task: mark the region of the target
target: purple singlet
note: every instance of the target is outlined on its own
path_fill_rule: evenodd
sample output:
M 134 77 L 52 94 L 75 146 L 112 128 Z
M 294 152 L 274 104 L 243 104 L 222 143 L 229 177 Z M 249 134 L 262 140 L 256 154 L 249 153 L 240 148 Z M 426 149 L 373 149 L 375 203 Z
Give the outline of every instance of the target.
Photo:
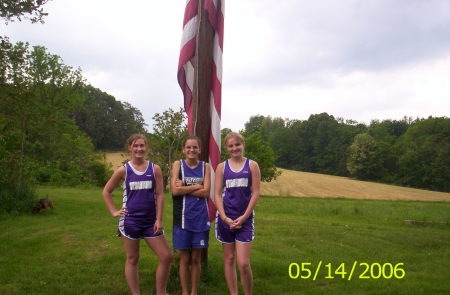
M 239 171 L 233 171 L 230 166 L 227 159 L 224 164 L 224 175 L 223 179 L 225 188 L 222 197 L 225 215 L 233 220 L 243 215 L 248 207 L 252 194 L 252 174 L 250 168 L 250 159 L 246 159 L 243 168 Z M 215 225 L 216 238 L 222 243 L 228 243 L 241 242 L 246 243 L 251 242 L 254 238 L 254 212 L 252 212 L 248 219 L 243 223 L 241 229 L 231 229 L 220 217 L 217 211 L 216 218 L 216 227 Z
M 162 233 L 155 234 L 153 231 L 153 227 L 156 220 L 155 176 L 153 167 L 153 163 L 149 162 L 145 171 L 143 172 L 138 171 L 132 167 L 131 162 L 125 163 L 126 175 L 123 185 L 124 192 L 123 195 L 123 206 L 127 208 L 128 214 L 120 218 L 119 225 L 118 236 L 123 235 L 130 239 L 152 238 L 161 235 Z
M 224 167 L 224 185 L 225 189 L 223 195 L 223 201 L 225 213 L 227 216 L 233 219 L 243 215 L 248 206 L 251 196 L 252 176 L 250 168 L 250 159 L 246 159 L 243 168 L 239 171 L 233 171 L 230 166 L 227 159 L 225 162 Z M 248 218 L 252 218 L 253 214 L 252 215 Z
M 154 222 L 156 218 L 155 182 L 155 178 L 154 174 L 153 163 L 149 161 L 146 171 L 142 172 L 138 171 L 128 162 L 125 164 L 126 170 L 126 177 L 123 186 L 124 190 L 123 201 L 123 205 L 127 207 L 128 212 L 127 216 L 132 217 L 138 217 L 150 219 Z
M 203 198 L 188 194 L 180 196 L 173 196 L 173 224 L 183 229 L 195 232 L 203 232 L 209 230 L 210 226 L 207 203 L 207 198 Z M 189 167 L 185 160 L 180 160 L 181 165 L 180 167 L 182 184 L 186 186 L 197 184 L 203 184 L 205 175 L 205 161 L 199 161 L 198 165 L 194 168 Z

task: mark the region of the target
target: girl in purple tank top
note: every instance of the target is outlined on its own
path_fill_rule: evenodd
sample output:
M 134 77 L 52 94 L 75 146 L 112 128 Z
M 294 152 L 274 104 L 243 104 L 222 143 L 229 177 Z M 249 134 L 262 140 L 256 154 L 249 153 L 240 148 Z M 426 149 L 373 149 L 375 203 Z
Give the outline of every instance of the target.
M 231 132 L 225 138 L 224 145 L 231 158 L 219 164 L 216 170 L 214 190 L 215 192 L 215 204 L 217 208 L 216 225 L 216 238 L 222 243 L 224 252 L 224 271 L 227 284 L 230 294 L 238 294 L 236 267 L 236 261 L 241 275 L 241 284 L 246 295 L 252 294 L 253 284 L 253 278 L 250 263 L 250 255 L 254 233 L 254 209 L 259 198 L 260 184 L 260 172 L 258 164 L 256 162 L 244 157 L 244 139 L 239 133 Z
M 175 161 L 172 166 L 171 175 L 171 190 L 173 197 L 173 248 L 179 250 L 180 258 L 179 273 L 182 290 L 182 294 L 197 294 L 197 290 L 200 277 L 201 267 L 201 256 L 202 248 L 207 248 L 209 241 L 209 231 L 210 225 L 209 220 L 207 200 L 210 193 L 210 168 L 209 164 L 199 160 L 200 149 L 201 145 L 199 137 L 194 136 L 188 136 L 183 143 L 183 152 L 185 159 Z M 189 285 L 191 282 L 191 290 L 189 293 Z
M 112 216 L 120 217 L 118 235 L 122 238 L 126 254 L 125 275 L 128 285 L 132 294 L 139 294 L 139 283 L 138 268 L 140 241 L 142 238 L 158 257 L 159 261 L 156 272 L 156 287 L 157 295 L 166 294 L 166 289 L 172 257 L 172 253 L 164 236 L 162 218 L 163 214 L 164 200 L 162 174 L 160 167 L 145 159 L 148 147 L 145 135 L 134 134 L 127 141 L 128 150 L 131 154 L 131 160 L 115 171 L 103 189 L 103 199 Z M 123 182 L 123 200 L 121 208 L 117 211 L 112 198 L 112 193 L 122 180 Z

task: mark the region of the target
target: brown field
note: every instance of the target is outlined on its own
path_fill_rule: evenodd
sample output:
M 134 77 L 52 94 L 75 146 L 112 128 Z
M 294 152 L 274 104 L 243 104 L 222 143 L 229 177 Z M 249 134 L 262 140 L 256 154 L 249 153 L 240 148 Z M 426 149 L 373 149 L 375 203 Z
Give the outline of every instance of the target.
M 105 153 L 105 162 L 111 164 L 114 170 L 123 165 L 124 164 L 122 164 L 124 160 L 129 159 L 129 155 L 127 153 L 123 152 L 112 152 L 110 153 Z
M 350 198 L 357 199 L 403 200 L 438 201 L 443 201 L 450 202 L 450 193 L 438 192 L 384 184 L 364 181 L 360 181 L 344 177 L 295 171 L 281 169 L 282 175 L 275 180 L 269 183 L 261 183 L 261 195 L 282 196 L 317 197 Z
M 450 202 L 450 193 L 437 192 L 371 182 L 354 180 L 349 178 L 320 174 L 280 169 L 283 173 L 276 180 L 269 183 L 261 183 L 261 195 L 274 196 L 287 196 L 310 197 L 366 199 L 395 200 L 438 201 L 443 201 Z M 129 156 L 125 153 L 118 152 L 116 153 L 106 153 L 105 160 L 107 163 L 111 163 L 114 169 L 122 165 L 122 160 Z

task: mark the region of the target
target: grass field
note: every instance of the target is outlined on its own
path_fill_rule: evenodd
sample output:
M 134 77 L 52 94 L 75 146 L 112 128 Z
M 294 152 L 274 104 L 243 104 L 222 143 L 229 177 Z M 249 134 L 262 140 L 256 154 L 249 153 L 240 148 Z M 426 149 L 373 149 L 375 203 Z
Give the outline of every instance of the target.
M 252 266 L 254 274 L 255 294 L 450 294 L 450 206 L 448 202 L 364 200 L 328 198 L 261 197 L 256 210 L 256 237 L 252 254 Z M 111 217 L 103 204 L 100 188 L 62 188 L 40 187 L 39 195 L 48 195 L 54 199 L 55 211 L 47 215 L 0 215 L 1 230 L 0 235 L 0 294 L 129 294 L 123 274 L 124 257 L 122 243 L 115 235 L 118 220 Z M 203 276 L 199 294 L 227 294 L 223 271 L 221 247 L 211 233 L 211 246 L 209 252 L 209 265 Z M 155 257 L 148 248 L 142 246 L 140 272 L 142 294 L 154 294 L 154 283 Z M 291 263 L 311 263 L 309 278 L 290 279 L 288 270 Z M 384 276 L 391 274 L 389 264 L 403 263 L 404 277 L 400 279 L 370 278 L 379 276 L 377 263 L 385 267 Z M 171 244 L 171 198 L 167 196 L 164 221 L 167 238 Z M 172 267 L 168 292 L 172 294 L 180 294 L 176 269 Z M 406 226 L 403 220 L 420 220 L 436 222 L 427 226 Z M 354 261 L 357 261 L 353 277 L 349 280 L 349 275 Z M 366 265 L 359 263 L 366 263 L 373 268 L 361 277 Z M 121 196 L 118 191 L 113 195 L 118 204 Z M 315 270 L 321 260 L 321 266 L 314 281 Z M 308 271 L 304 270 L 301 274 L 308 278 Z M 295 268 L 291 268 L 291 275 L 295 275 Z

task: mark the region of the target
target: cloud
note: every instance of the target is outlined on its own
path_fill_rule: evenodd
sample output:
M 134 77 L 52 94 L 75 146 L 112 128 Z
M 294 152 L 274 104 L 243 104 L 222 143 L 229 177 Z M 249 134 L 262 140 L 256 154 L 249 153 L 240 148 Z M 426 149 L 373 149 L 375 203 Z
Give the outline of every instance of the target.
M 230 83 L 250 83 L 254 85 L 282 84 L 322 83 L 318 76 L 339 70 L 344 74 L 356 70 L 377 71 L 389 68 L 393 69 L 412 63 L 442 56 L 448 52 L 450 47 L 450 1 L 291 1 L 282 1 L 274 5 L 269 0 L 260 1 L 252 13 L 242 13 L 239 19 L 230 19 L 243 27 L 238 28 L 248 40 L 245 45 L 244 40 L 233 41 L 235 53 L 233 57 L 241 53 L 239 71 L 230 79 Z M 233 39 L 237 30 L 226 36 L 227 40 Z M 243 20 L 247 19 L 248 26 Z
M 266 87 L 255 88 L 247 86 L 237 87 L 231 90 L 226 89 L 224 95 L 228 97 L 223 106 L 223 120 L 224 126 L 236 129 L 242 128 L 250 116 L 258 114 L 275 117 L 306 120 L 312 114 L 326 112 L 337 117 L 356 120 L 360 122 L 369 123 L 373 119 L 400 119 L 404 116 L 410 117 L 447 116 L 450 108 L 450 102 L 448 98 L 450 93 L 450 85 L 447 80 L 450 75 L 450 54 L 446 57 L 412 64 L 395 70 L 387 69 L 383 71 L 352 71 L 344 75 L 340 72 L 328 73 L 329 81 L 327 88 L 312 84 L 286 85 L 278 88 Z
M 242 128 L 251 115 L 261 114 L 294 119 L 307 119 L 310 114 L 325 112 L 336 116 L 368 122 L 372 119 L 398 118 L 410 116 L 446 115 L 445 110 L 450 109 L 448 99 L 450 91 L 445 77 L 449 77 L 450 27 L 450 0 L 383 0 L 373 1 L 351 0 L 328 1 L 324 0 L 308 1 L 285 0 L 276 2 L 267 0 L 232 1 L 226 2 L 225 17 L 225 38 L 224 45 L 222 126 L 237 130 Z M 182 94 L 177 83 L 176 76 L 185 1 L 158 1 L 137 0 L 129 2 L 114 0 L 66 0 L 48 2 L 45 7 L 49 14 L 44 25 L 17 22 L 6 26 L 0 23 L 0 29 L 14 41 L 28 41 L 33 45 L 45 45 L 51 53 L 60 55 L 66 64 L 82 68 L 83 74 L 92 85 L 140 109 L 151 131 L 152 116 L 169 108 L 177 109 L 183 105 Z

